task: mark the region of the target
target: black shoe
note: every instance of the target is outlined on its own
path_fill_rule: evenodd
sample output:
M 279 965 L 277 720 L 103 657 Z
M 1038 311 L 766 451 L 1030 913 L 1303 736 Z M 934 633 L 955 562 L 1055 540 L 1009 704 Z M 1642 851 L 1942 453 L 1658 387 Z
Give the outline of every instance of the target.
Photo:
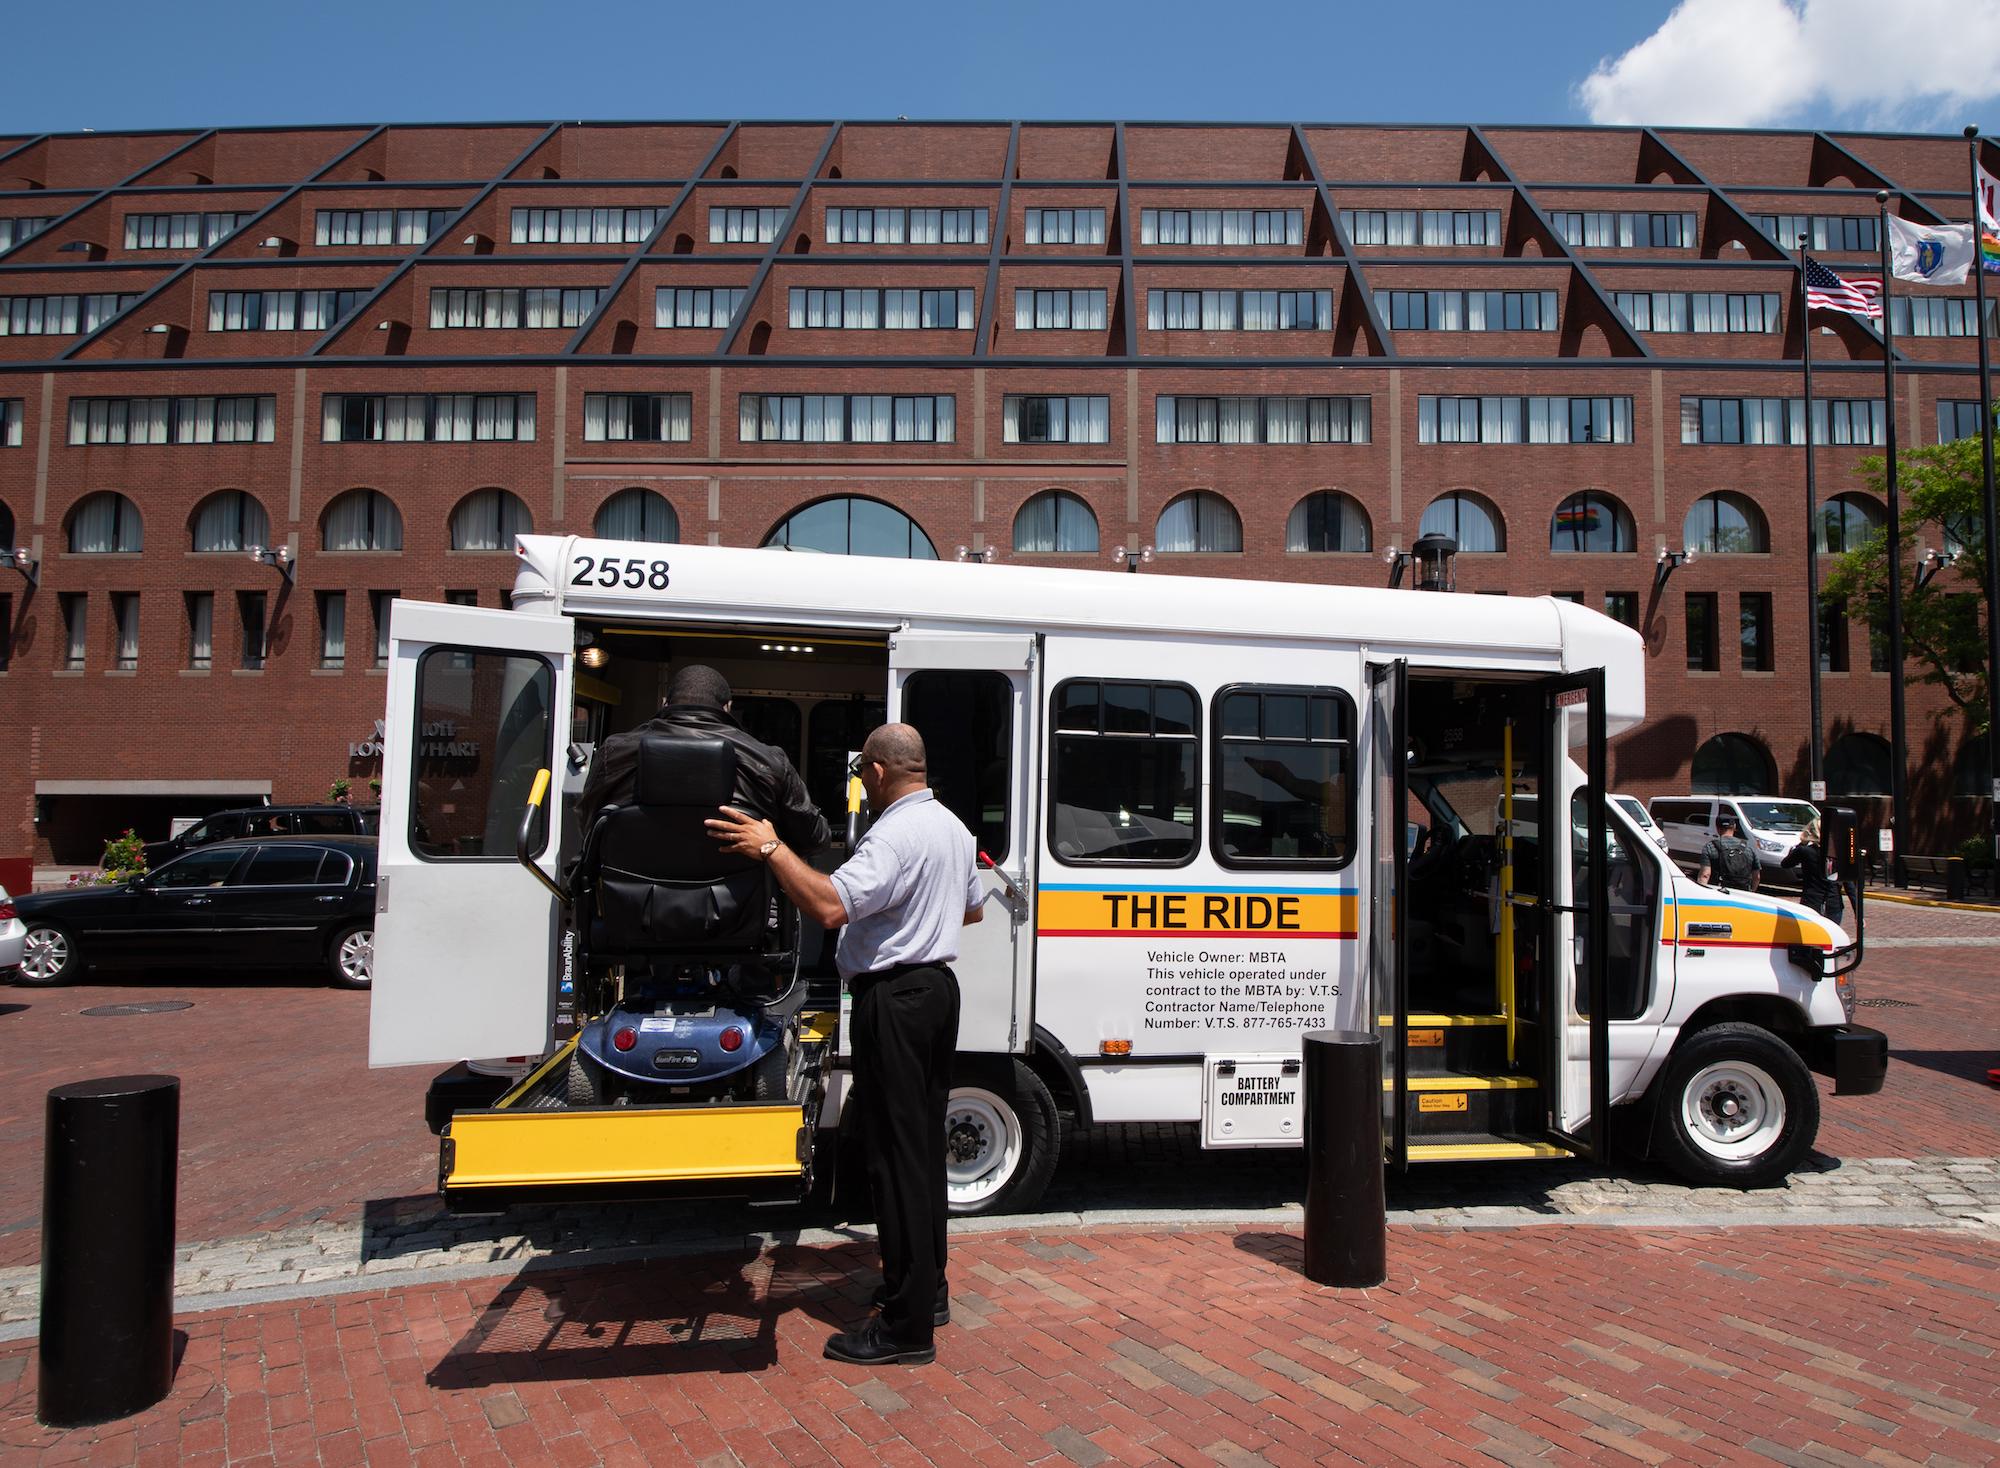
M 951 1320 L 948 1292 L 941 1284 L 935 1301 L 932 1321 L 934 1328 L 946 1326 Z M 887 1298 L 884 1287 L 879 1287 L 870 1297 L 870 1306 L 878 1312 L 886 1308 Z
M 885 1365 L 892 1364 L 921 1365 L 934 1363 L 936 1357 L 935 1346 L 929 1343 L 916 1348 L 900 1345 L 888 1336 L 877 1318 L 857 1331 L 836 1333 L 827 1340 L 823 1352 L 826 1358 L 858 1365 Z

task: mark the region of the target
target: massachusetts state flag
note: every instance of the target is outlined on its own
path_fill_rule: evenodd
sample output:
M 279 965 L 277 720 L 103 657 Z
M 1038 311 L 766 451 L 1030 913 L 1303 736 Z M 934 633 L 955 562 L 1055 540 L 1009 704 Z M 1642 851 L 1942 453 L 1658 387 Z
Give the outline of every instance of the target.
M 1807 256 L 1804 267 L 1807 310 L 1821 309 L 1842 311 L 1860 317 L 1876 320 L 1882 318 L 1881 282 L 1875 278 L 1846 279 Z

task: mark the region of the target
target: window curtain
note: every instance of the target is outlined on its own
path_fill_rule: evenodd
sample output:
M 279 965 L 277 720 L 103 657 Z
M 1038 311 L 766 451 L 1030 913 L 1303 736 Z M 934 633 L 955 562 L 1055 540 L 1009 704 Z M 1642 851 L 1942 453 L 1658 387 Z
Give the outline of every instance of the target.
M 632 488 L 620 492 L 601 506 L 594 523 L 595 533 L 599 538 L 656 543 L 674 543 L 678 541 L 677 515 L 669 502 L 656 492 L 640 488 Z
M 189 624 L 189 666 L 195 668 L 206 668 L 212 666 L 214 593 L 190 593 L 187 600 Z
M 267 545 L 269 536 L 268 516 L 258 501 L 239 491 L 224 491 L 205 500 L 197 512 L 193 538 L 193 550 L 215 552 L 240 551 L 251 545 Z
M 137 510 L 121 495 L 110 491 L 89 496 L 77 509 L 71 519 L 70 548 L 73 553 L 101 553 L 138 552 L 143 549 L 142 527 Z
M 321 619 L 322 637 L 321 666 L 329 668 L 344 667 L 346 640 L 346 596 L 340 592 L 326 592 L 321 594 Z

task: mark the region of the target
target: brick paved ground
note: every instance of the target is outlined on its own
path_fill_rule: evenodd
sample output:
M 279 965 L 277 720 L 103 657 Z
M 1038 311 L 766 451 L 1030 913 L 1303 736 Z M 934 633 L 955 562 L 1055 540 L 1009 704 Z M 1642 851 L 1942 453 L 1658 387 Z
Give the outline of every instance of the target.
M 1464 1232 L 1393 1230 L 1388 1285 L 1365 1293 L 1324 1292 L 1301 1279 L 1299 1241 L 1276 1232 L 1017 1234 L 965 1240 L 953 1252 L 955 1324 L 940 1332 L 938 1365 L 871 1372 L 821 1360 L 824 1334 L 859 1319 L 874 1275 L 865 1247 L 793 1250 L 442 1286 L 186 1317 L 187 1349 L 172 1395 L 159 1409 L 103 1429 L 56 1435 L 33 1425 L 34 1363 L 21 1345 L 0 1354 L 0 1447 L 11 1464 L 558 1463 L 841 1464 L 1470 1462 L 1592 1459 L 1629 1462 L 1980 1463 L 2000 1455 L 2000 1250 L 1989 1236 L 1846 1230 Z

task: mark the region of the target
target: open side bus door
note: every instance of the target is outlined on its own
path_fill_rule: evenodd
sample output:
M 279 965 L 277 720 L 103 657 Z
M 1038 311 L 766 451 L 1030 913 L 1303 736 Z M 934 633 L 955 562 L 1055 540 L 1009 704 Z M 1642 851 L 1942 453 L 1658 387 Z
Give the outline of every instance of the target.
M 1542 1012 L 1551 1021 L 1545 1025 L 1549 1137 L 1576 1154 L 1601 1164 L 1608 1160 L 1609 1088 L 1609 842 L 1606 802 L 1607 767 L 1604 671 L 1596 667 L 1541 683 L 1545 730 L 1539 820 L 1545 919 Z M 1578 744 L 1584 746 L 1581 773 L 1566 755 Z
M 1365 905 L 1367 917 L 1368 1010 L 1391 1065 L 1390 1083 L 1384 1093 L 1385 1157 L 1388 1165 L 1401 1169 L 1408 1165 L 1407 1106 L 1408 1050 L 1407 938 L 1403 906 L 1407 868 L 1407 661 L 1401 660 L 1368 666 L 1367 763 L 1370 804 L 1369 891 Z
M 370 1065 L 383 1066 L 540 1054 L 550 1039 L 555 999 L 552 969 L 560 920 L 554 897 L 516 862 L 516 838 L 539 770 L 554 769 L 571 717 L 574 628 L 570 618 L 398 600 L 392 604 L 370 1025 Z M 542 815 L 528 847 L 544 871 L 556 875 L 560 803 L 557 816 Z
M 962 1001 L 957 1049 L 975 1053 L 1021 1053 L 1031 1040 L 1037 831 L 1037 781 L 1040 764 L 1038 639 L 1033 634 L 902 631 L 890 637 L 888 719 L 913 724 L 925 738 L 931 787 L 971 830 L 978 845 L 985 920 L 964 929 L 956 968 Z M 851 1027 L 841 1026 L 843 1055 Z

